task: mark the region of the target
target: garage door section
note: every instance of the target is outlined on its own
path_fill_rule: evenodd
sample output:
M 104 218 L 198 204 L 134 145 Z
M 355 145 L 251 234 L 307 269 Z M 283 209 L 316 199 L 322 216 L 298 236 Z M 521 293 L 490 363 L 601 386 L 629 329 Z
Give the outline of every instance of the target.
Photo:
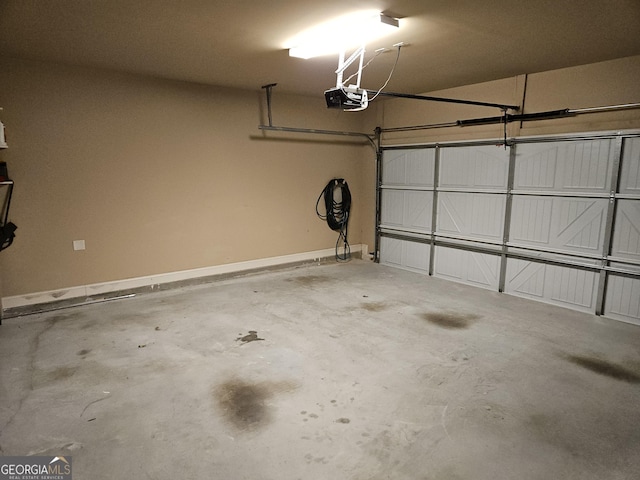
M 599 274 L 596 269 L 582 269 L 551 262 L 557 261 L 575 264 L 584 267 L 598 267 L 603 256 L 611 183 L 616 156 L 615 138 L 516 145 L 511 226 L 508 245 L 510 253 L 533 254 L 537 256 L 536 261 L 507 258 L 505 292 L 589 312 L 596 312 Z
M 640 138 L 626 138 L 623 145 L 622 161 L 619 188 L 619 192 L 616 196 L 616 204 L 613 237 L 609 263 L 613 269 L 625 271 L 630 269 L 635 275 L 621 275 L 613 271 L 608 278 L 604 313 L 608 316 L 635 323 L 640 325 Z
M 463 147 L 449 147 L 439 149 L 439 180 L 437 190 L 437 213 L 435 237 L 441 241 L 436 243 L 433 259 L 432 275 L 495 290 L 499 287 L 499 248 L 503 238 L 509 158 L 509 151 L 503 147 L 492 145 L 480 145 Z
M 430 274 L 491 289 L 497 289 L 499 283 L 501 246 L 503 239 L 509 160 L 509 150 L 493 145 L 455 146 L 389 150 L 383 151 L 380 196 L 380 262 L 386 264 Z
M 435 148 L 388 151 L 384 153 L 382 161 L 383 186 L 380 190 L 380 223 L 384 225 L 388 234 L 380 239 L 380 262 L 386 264 L 426 273 L 429 273 L 430 244 L 423 241 L 431 237 L 433 214 L 435 157 Z M 395 237 L 394 232 L 401 235 Z
M 513 139 L 508 147 L 476 143 L 447 145 L 422 145 L 382 148 L 379 231 L 380 259 L 383 263 L 485 288 L 640 324 L 640 137 L 634 132 L 627 134 L 605 134 L 559 138 Z

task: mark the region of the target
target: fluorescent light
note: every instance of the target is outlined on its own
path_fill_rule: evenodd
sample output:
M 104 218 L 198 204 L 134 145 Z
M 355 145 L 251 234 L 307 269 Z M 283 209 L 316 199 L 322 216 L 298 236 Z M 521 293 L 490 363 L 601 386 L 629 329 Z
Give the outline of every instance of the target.
M 342 16 L 311 28 L 299 34 L 288 42 L 286 47 L 289 51 L 289 56 L 307 59 L 313 57 L 334 54 L 361 46 L 371 41 L 384 36 L 396 30 L 399 25 L 398 20 L 375 11 L 364 11 Z

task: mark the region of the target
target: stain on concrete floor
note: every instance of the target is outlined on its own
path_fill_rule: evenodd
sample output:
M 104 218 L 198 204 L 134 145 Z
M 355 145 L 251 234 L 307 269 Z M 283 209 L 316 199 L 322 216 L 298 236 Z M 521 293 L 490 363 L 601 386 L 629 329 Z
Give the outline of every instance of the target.
M 384 310 L 388 308 L 388 304 L 384 302 L 365 302 L 361 303 L 361 308 L 368 311 L 373 312 L 379 312 Z
M 242 336 L 242 333 L 241 336 L 236 339 L 236 341 L 241 341 L 243 344 L 255 341 L 262 341 L 265 339 L 263 338 L 259 338 L 258 335 L 257 331 L 250 330 L 247 335 Z
M 326 276 L 312 275 L 303 275 L 305 276 L 300 276 L 285 280 L 288 282 L 292 282 L 297 284 L 297 285 L 309 287 L 319 284 L 328 282 L 332 279 Z
M 249 431 L 259 429 L 271 423 L 272 417 L 272 397 L 295 390 L 299 385 L 293 381 L 267 381 L 255 382 L 247 381 L 236 378 L 232 378 L 214 387 L 213 392 L 214 403 L 226 421 L 241 431 Z
M 622 366 L 596 357 L 578 356 L 567 356 L 568 361 L 574 364 L 582 367 L 592 372 L 612 378 L 630 383 L 640 383 L 640 374 L 626 368 Z
M 273 395 L 270 389 L 265 385 L 256 384 L 245 382 L 241 380 L 230 380 L 218 386 L 214 391 L 214 397 L 218 406 L 223 413 L 225 419 L 239 429 L 244 430 L 249 429 L 253 429 L 264 426 L 270 422 L 270 412 L 265 402 Z
M 479 316 L 474 314 L 461 314 L 453 312 L 431 312 L 422 314 L 422 318 L 430 323 L 446 329 L 466 329 L 470 327 Z
M 45 370 L 35 370 L 33 376 L 33 387 L 38 388 L 46 385 L 65 381 L 73 376 L 77 371 L 79 367 L 77 366 L 62 366 L 51 369 Z

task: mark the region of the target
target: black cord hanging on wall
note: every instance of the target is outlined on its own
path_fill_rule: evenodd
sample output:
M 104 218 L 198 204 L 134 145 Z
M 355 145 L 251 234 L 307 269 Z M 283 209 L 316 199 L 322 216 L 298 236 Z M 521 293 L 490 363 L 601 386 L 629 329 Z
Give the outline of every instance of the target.
M 8 192 L 5 199 L 4 197 L 0 202 L 0 251 L 1 251 L 9 247 L 13 242 L 15 235 L 16 225 L 8 221 L 9 215 L 9 211 L 13 189 L 13 183 L 9 178 L 6 163 L 4 162 L 0 162 L 0 181 L 2 185 L 8 187 Z M 1 142 L 4 138 L 0 138 Z
M 340 233 L 336 242 L 336 251 L 335 256 L 337 261 L 348 261 L 350 258 L 350 248 L 347 238 L 347 233 L 351 202 L 351 194 L 347 182 L 341 178 L 334 178 L 327 184 L 318 197 L 316 204 L 316 212 L 318 217 L 326 221 L 331 229 Z M 324 196 L 325 211 L 324 215 L 319 212 L 318 208 L 320 201 Z M 339 252 L 339 244 L 343 242 L 343 251 L 341 255 Z

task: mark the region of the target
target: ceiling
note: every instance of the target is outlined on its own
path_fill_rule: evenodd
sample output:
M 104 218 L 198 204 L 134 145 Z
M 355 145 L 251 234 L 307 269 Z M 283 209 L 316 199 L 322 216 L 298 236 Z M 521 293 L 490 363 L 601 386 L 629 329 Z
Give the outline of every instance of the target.
M 55 0 L 0 0 L 0 55 L 97 67 L 186 81 L 259 90 L 263 84 L 278 83 L 277 91 L 318 95 L 336 83 L 337 55 L 307 60 L 290 58 L 284 47 L 286 41 L 305 28 L 350 11 L 373 8 L 401 19 L 399 31 L 381 41 L 367 45 L 367 60 L 377 47 L 390 47 L 399 41 L 405 44 L 387 90 L 408 93 L 422 93 L 445 88 L 640 54 L 640 0 L 360 0 Z M 362 87 L 378 89 L 387 79 L 397 55 L 391 51 L 378 56 L 363 73 Z

